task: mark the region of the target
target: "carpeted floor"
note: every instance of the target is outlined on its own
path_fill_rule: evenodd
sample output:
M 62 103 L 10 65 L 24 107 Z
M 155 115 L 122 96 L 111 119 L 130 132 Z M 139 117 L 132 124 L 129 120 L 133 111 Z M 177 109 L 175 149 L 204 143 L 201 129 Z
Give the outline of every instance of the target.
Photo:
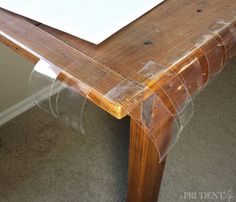
M 112 202 L 125 201 L 126 196 L 127 184 L 128 144 L 129 119 L 117 120 L 91 104 L 86 109 L 86 135 L 65 126 L 48 114 L 35 107 L 4 125 L 0 127 L 0 202 L 101 202 Z M 234 198 L 230 200 L 236 202 L 236 82 L 236 60 L 195 99 L 195 115 L 183 132 L 180 140 L 170 153 L 167 162 L 160 194 L 158 202 L 204 201 L 199 198 L 192 200 L 183 198 L 186 192 L 216 192 L 231 191 Z M 222 201 L 221 198 L 209 201 Z

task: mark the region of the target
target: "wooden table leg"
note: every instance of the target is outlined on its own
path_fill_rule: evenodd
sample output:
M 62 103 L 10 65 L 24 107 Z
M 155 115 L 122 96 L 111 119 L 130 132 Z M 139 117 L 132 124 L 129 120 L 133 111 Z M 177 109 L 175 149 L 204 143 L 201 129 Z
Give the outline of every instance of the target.
M 159 164 L 159 156 L 154 144 L 148 135 L 144 131 L 136 122 L 136 121 L 131 118 L 130 127 L 130 134 L 129 157 L 129 164 L 128 189 L 128 202 L 157 202 L 160 187 L 163 173 L 165 164 L 165 159 Z

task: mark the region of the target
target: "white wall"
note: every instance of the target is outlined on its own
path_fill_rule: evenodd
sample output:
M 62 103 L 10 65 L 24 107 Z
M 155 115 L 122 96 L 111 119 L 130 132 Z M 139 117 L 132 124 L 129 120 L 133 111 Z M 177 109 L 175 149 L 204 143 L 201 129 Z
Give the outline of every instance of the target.
M 5 46 L 0 43 L 0 113 L 24 99 L 29 96 L 28 92 L 28 88 L 27 86 L 29 77 L 32 70 L 34 66 L 33 64 L 25 59 L 21 56 L 16 53 L 9 48 Z

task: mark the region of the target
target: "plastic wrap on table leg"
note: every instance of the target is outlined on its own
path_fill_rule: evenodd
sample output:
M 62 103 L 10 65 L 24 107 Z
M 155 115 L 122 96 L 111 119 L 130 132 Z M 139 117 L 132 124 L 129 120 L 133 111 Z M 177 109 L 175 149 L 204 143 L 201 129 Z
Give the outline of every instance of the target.
M 142 107 L 137 108 L 133 111 L 129 113 L 131 117 L 135 120 L 137 124 L 142 124 L 142 127 L 145 132 L 150 138 L 155 146 L 158 152 L 159 156 L 159 160 L 162 161 L 170 150 L 176 143 L 179 138 L 182 129 L 176 117 L 177 115 L 173 115 L 166 105 L 161 99 L 157 93 L 153 92 L 153 94 L 143 102 Z M 138 109 L 141 109 L 142 114 L 137 113 L 137 112 Z M 140 117 L 141 114 L 141 118 Z
M 177 142 L 180 136 L 180 134 L 182 129 L 179 124 L 176 118 L 177 117 L 173 115 L 160 98 L 159 96 L 155 95 L 154 98 L 152 117 L 152 123 L 154 127 L 152 127 L 152 131 L 151 129 L 148 134 L 152 140 L 157 149 L 159 156 L 160 161 L 161 161 L 165 158 L 168 153 Z
M 236 24 L 234 23 L 226 22 L 224 19 L 220 20 L 213 26 L 209 29 L 209 32 L 214 33 L 216 36 L 217 39 L 218 37 L 220 42 L 219 44 L 224 50 L 226 55 L 226 59 L 225 57 L 226 62 L 236 55 L 235 47 L 236 45 Z
M 142 114 L 141 115 L 141 119 L 143 124 L 146 128 L 150 128 L 152 127 L 153 119 L 152 121 L 152 116 L 154 104 L 155 94 L 151 96 L 144 101 L 143 102 L 141 110 Z M 134 114 L 133 115 L 134 117 Z
M 186 69 L 190 65 L 194 67 L 195 73 L 197 72 L 197 80 L 195 84 L 194 84 L 198 89 L 202 88 L 202 75 L 201 77 L 202 72 L 201 65 L 197 59 L 190 62 L 180 65 L 184 68 L 178 69 L 175 71 L 167 72 L 159 78 L 159 80 L 157 83 L 150 87 L 150 91 L 155 91 L 151 89 L 158 89 L 158 94 L 170 110 L 173 115 L 178 114 L 180 118 L 178 120 L 183 122 L 179 125 L 185 125 L 185 119 L 187 123 L 186 115 L 182 120 L 182 114 L 185 115 L 185 109 L 190 108 L 186 111 L 192 111 L 192 100 L 188 89 L 190 89 L 193 83 L 186 79 L 182 74 Z M 152 62 L 151 65 L 145 65 L 145 68 L 142 68 L 138 73 L 150 80 L 156 79 L 158 73 L 163 72 L 163 65 L 156 63 Z M 190 117 L 191 115 L 193 113 L 190 113 Z
M 201 49 L 204 56 L 207 61 L 207 65 L 209 70 L 209 76 L 208 80 L 217 75 L 222 71 L 226 64 L 230 59 L 231 58 L 235 56 L 236 54 L 235 49 L 236 51 L 236 28 L 234 24 L 234 23 L 227 22 L 223 20 L 219 20 L 219 21 L 215 23 L 212 27 L 210 27 L 207 33 L 208 34 L 203 35 L 201 39 L 195 44 L 197 47 Z
M 29 80 L 29 90 L 32 98 L 35 104 L 39 106 L 42 109 L 56 116 L 55 111 L 52 106 L 51 103 L 53 98 L 51 96 L 55 93 L 57 92 L 57 83 L 56 83 L 58 75 L 63 71 L 59 68 L 42 59 L 35 65 L 35 66 L 32 72 L 31 73 Z
M 193 114 L 193 104 L 192 99 L 189 93 L 189 89 L 193 91 L 197 89 L 200 90 L 203 86 L 202 70 L 201 65 L 197 58 L 194 57 L 180 66 L 182 67 L 172 72 L 166 72 L 161 76 L 158 74 L 163 72 L 163 65 L 151 63 L 151 68 L 149 68 L 150 64 L 137 73 L 149 80 L 155 79 L 158 76 L 160 76 L 158 82 L 156 82 L 145 90 L 149 97 L 143 96 L 145 98 L 141 106 L 137 106 L 133 111 L 129 111 L 130 116 L 139 124 L 140 124 L 147 135 L 149 135 L 156 147 L 160 156 L 160 160 L 162 160 L 177 141 L 183 128 L 188 122 Z M 193 78 L 186 80 L 186 73 L 188 77 L 193 72 L 186 71 L 190 65 L 194 71 Z M 141 109 L 141 113 L 138 113 L 139 109 Z M 197 76 L 196 80 L 193 79 Z
M 231 37 L 230 36 L 232 43 L 231 41 L 232 46 L 231 44 L 228 56 L 228 60 L 230 60 L 232 58 L 236 57 L 236 25 L 234 24 L 235 25 L 231 25 L 230 29 L 230 33 Z M 227 42 L 230 40 L 225 40 L 226 48 L 227 46 Z
M 141 123 L 142 127 L 145 131 L 150 137 L 157 149 L 159 154 L 160 160 L 164 159 L 164 158 L 170 150 L 176 143 L 179 138 L 181 132 L 185 125 L 186 125 L 193 114 L 193 103 L 191 98 L 186 88 L 184 83 L 176 73 L 171 73 L 165 75 L 164 81 L 161 81 L 158 92 L 155 92 L 149 88 L 149 94 L 153 94 L 142 102 L 141 113 L 137 113 L 137 109 L 129 112 L 130 116 L 139 124 Z
M 193 113 L 193 104 L 192 99 L 186 87 L 184 82 L 182 80 L 176 73 L 172 72 L 169 72 L 171 73 L 165 75 L 165 78 L 162 84 L 160 84 L 160 89 L 158 93 L 158 94 L 160 98 L 167 107 L 176 118 L 179 123 L 180 128 L 184 127 L 187 124 Z
M 218 33 L 218 35 L 222 42 L 222 44 L 225 50 L 226 54 L 226 64 L 232 58 L 236 56 L 236 25 L 234 24 L 232 24 L 228 26 L 227 29 L 224 30 Z
M 193 103 L 190 95 L 185 87 L 185 83 L 181 80 L 179 76 L 171 73 L 172 74 L 167 74 L 165 80 L 167 82 L 162 84 L 158 93 L 155 97 L 155 102 L 153 110 L 154 122 L 153 120 L 154 128 L 150 131 L 150 135 L 158 149 L 160 155 L 160 159 L 163 159 L 170 150 L 176 143 L 179 138 L 181 132 L 184 127 L 189 121 L 193 114 Z
M 217 38 L 210 35 L 205 35 L 202 40 L 202 44 L 199 47 L 202 51 L 205 57 L 206 57 L 207 63 L 209 69 L 209 73 L 210 77 L 216 76 L 218 74 L 223 70 L 226 58 L 226 53 L 224 49 L 224 46 L 222 46 L 220 41 L 217 40 Z
M 204 87 L 203 74 L 203 69 L 201 64 L 196 56 L 190 56 L 189 58 L 185 60 L 176 67 L 174 71 L 176 72 L 176 73 L 180 78 L 183 82 L 187 91 L 188 91 L 191 96 L 192 97 L 193 97 L 199 93 L 202 89 Z

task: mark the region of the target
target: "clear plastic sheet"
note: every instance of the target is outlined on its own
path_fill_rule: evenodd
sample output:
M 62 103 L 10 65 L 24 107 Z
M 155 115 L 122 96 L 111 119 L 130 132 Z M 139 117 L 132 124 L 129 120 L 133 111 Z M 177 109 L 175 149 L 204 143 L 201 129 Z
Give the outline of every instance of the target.
M 92 89 L 86 84 L 80 81 L 78 83 L 77 78 L 67 73 L 60 68 L 55 66 L 51 64 L 47 61 L 42 58 L 36 65 L 33 70 L 30 77 L 29 82 L 29 88 L 33 102 L 37 105 L 42 109 L 50 113 L 54 116 L 60 119 L 63 123 L 81 131 L 85 134 L 81 118 L 83 110 L 84 105 L 87 97 Z
M 192 99 L 186 87 L 186 83 L 181 79 L 176 72 L 165 72 L 164 76 L 159 79 L 160 82 L 157 83 L 155 87 L 149 87 L 149 91 L 152 92 L 150 97 L 143 102 L 142 107 L 141 118 L 137 118 L 137 113 L 135 114 L 131 113 L 135 120 L 139 120 L 147 130 L 147 134 L 149 134 L 158 151 L 160 161 L 165 158 L 165 157 L 169 151 L 175 144 L 179 138 L 180 134 L 184 127 L 188 122 L 193 114 L 193 104 Z M 169 127 L 172 131 L 164 131 Z M 154 77 L 149 76 L 148 79 L 153 79 Z M 151 74 L 146 74 L 142 76 L 149 75 L 153 75 Z M 152 88 L 159 90 L 152 90 Z
M 80 94 L 83 93 L 80 89 L 80 87 L 75 85 L 68 87 L 69 82 L 70 81 L 66 79 L 66 81 L 61 82 L 60 88 L 56 97 L 55 107 L 57 115 L 66 125 L 70 126 L 75 129 L 79 129 L 82 133 L 85 133 L 85 130 L 83 126 L 82 115 L 83 115 L 83 111 L 86 99 Z
M 63 71 L 59 68 L 49 63 L 48 61 L 41 59 L 35 66 L 32 72 L 31 73 L 29 80 L 29 89 L 32 99 L 36 105 L 40 107 L 42 109 L 51 113 L 56 117 L 57 117 L 56 112 L 53 105 L 52 106 L 53 99 L 52 95 L 58 93 L 57 90 L 56 86 L 59 86 L 57 81 L 58 75 Z
M 165 157 L 171 147 L 175 144 L 179 137 L 181 131 L 191 116 L 193 111 L 191 98 L 183 82 L 174 71 L 170 73 L 165 74 L 165 78 L 157 93 L 150 88 L 132 80 L 117 76 L 117 80 L 119 84 L 112 88 L 108 88 L 105 98 L 120 105 L 120 107 L 124 107 L 124 103 L 129 103 L 125 108 L 128 114 L 142 126 L 151 137 L 157 148 L 161 159 Z M 86 81 L 86 79 L 82 82 L 78 82 L 76 77 L 67 74 L 59 68 L 51 64 L 44 60 L 40 60 L 32 72 L 29 83 L 30 88 L 34 102 L 43 109 L 51 113 L 56 117 L 59 117 L 66 124 L 79 129 L 84 133 L 83 120 L 84 113 L 83 112 L 86 101 L 94 88 L 98 91 L 102 88 L 103 80 L 108 79 L 109 74 L 98 74 L 102 76 L 94 78 L 93 88 L 88 87 L 92 84 Z M 166 121 L 171 121 L 173 126 L 172 135 L 166 141 L 161 141 L 164 137 L 159 136 L 154 134 L 163 134 L 157 131 L 166 125 Z M 142 111 L 137 113 L 135 108 L 140 104 L 140 100 L 144 99 L 145 94 L 152 95 L 142 104 Z M 46 89 L 46 96 L 37 96 L 37 92 L 42 89 Z M 138 73 L 147 75 L 142 70 Z M 136 91 L 136 95 L 131 96 L 129 95 Z M 148 75 L 148 79 L 152 79 L 149 73 Z M 153 66 L 149 72 L 153 71 Z M 179 103 L 184 103 L 180 105 Z
M 218 75 L 224 68 L 227 63 L 231 58 L 236 56 L 236 29 L 235 25 L 230 23 L 223 20 L 219 20 L 211 27 L 209 29 L 206 34 L 202 36 L 202 38 L 194 45 L 201 50 L 207 62 L 206 67 L 207 65 L 208 69 L 205 74 L 207 74 L 207 81 L 206 83 L 212 78 Z
M 115 111 L 124 111 L 144 129 L 146 133 L 150 137 L 157 149 L 160 161 L 164 159 L 169 151 L 177 142 L 183 129 L 189 121 L 193 113 L 193 103 L 192 98 L 196 95 L 208 84 L 209 80 L 223 70 L 229 59 L 235 56 L 236 36 L 236 30 L 235 26 L 229 26 L 223 21 L 219 21 L 212 27 L 208 31 L 205 35 L 195 43 L 196 53 L 191 55 L 188 51 L 188 57 L 183 56 L 171 69 L 165 65 L 155 61 L 150 61 L 145 64 L 139 69 L 132 73 L 132 77 L 127 78 L 110 69 L 98 64 L 95 67 L 92 60 L 75 61 L 68 65 L 71 72 L 60 68 L 43 59 L 40 60 L 33 70 L 30 78 L 29 85 L 33 100 L 39 107 L 49 112 L 74 128 L 86 133 L 84 126 L 85 108 L 87 100 L 95 102 L 98 96 L 102 95 L 104 100 L 99 102 L 99 106 L 112 105 Z M 41 96 L 37 92 L 43 89 L 46 93 Z

